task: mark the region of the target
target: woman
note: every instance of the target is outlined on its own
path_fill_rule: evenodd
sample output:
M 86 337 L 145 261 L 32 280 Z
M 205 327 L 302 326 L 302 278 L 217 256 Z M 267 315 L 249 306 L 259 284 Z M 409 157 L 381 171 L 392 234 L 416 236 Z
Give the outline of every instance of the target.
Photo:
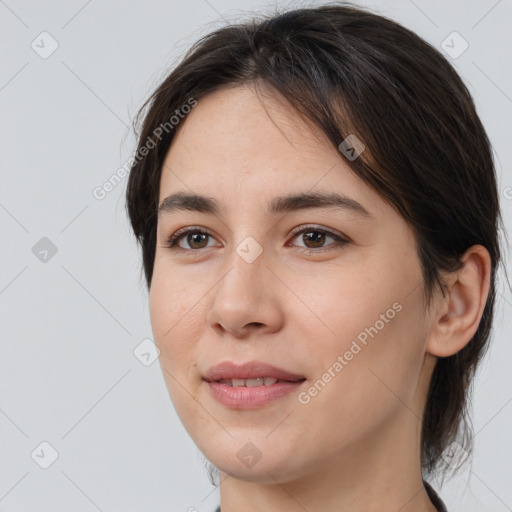
M 127 209 L 134 233 L 141 245 L 153 333 L 170 398 L 186 430 L 197 445 L 219 477 L 222 512 L 326 510 L 428 512 L 447 510 L 426 478 L 453 468 L 472 449 L 466 415 L 469 385 L 489 341 L 500 252 L 498 233 L 501 221 L 491 146 L 466 86 L 445 58 L 417 35 L 389 19 L 349 5 L 336 4 L 287 12 L 221 28 L 199 40 L 147 101 L 138 116 L 144 118 L 127 190 Z

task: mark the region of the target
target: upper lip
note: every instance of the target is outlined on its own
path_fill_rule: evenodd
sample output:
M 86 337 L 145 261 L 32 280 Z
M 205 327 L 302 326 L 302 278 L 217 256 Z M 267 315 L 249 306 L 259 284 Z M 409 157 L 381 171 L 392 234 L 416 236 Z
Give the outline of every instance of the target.
M 239 365 L 229 361 L 224 361 L 210 368 L 203 377 L 206 381 L 211 382 L 223 379 L 248 379 L 262 377 L 271 377 L 279 380 L 294 381 L 305 380 L 303 376 L 289 372 L 285 370 L 260 361 L 252 361 Z

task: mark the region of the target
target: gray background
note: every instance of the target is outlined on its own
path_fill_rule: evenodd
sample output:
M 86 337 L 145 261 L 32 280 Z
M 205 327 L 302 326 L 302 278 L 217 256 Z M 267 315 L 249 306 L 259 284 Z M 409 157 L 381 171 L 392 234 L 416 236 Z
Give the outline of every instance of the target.
M 132 2 L 85 0 L 47 2 L 0 0 L 1 67 L 0 71 L 1 159 L 0 226 L 3 241 L 0 256 L 0 511 L 162 511 L 213 510 L 220 496 L 207 479 L 200 454 L 179 421 L 170 402 L 158 361 L 147 366 L 133 353 L 143 340 L 152 337 L 146 291 L 139 274 L 140 258 L 124 212 L 125 179 L 100 201 L 93 196 L 93 189 L 103 184 L 134 152 L 134 139 L 129 126 L 137 109 L 186 48 L 201 35 L 249 10 L 259 11 L 269 4 L 248 0 L 207 0 Z M 437 47 L 455 30 L 470 44 L 466 51 L 452 61 L 468 85 L 495 150 L 506 227 L 511 227 L 512 185 L 510 130 L 512 109 L 511 37 L 512 1 L 464 1 L 388 0 L 380 2 L 360 2 L 405 24 Z M 441 487 L 440 492 L 451 512 L 512 511 L 511 461 L 512 381 L 509 371 L 512 354 L 511 341 L 512 294 L 502 282 L 499 289 L 494 340 L 476 381 L 474 399 L 475 456 L 472 467 Z M 40 466 L 51 463 L 51 448 L 40 443 L 47 442 L 59 455 L 46 470 Z M 59 48 L 45 59 L 41 56 L 56 40 Z M 307 3 L 287 2 L 288 7 Z

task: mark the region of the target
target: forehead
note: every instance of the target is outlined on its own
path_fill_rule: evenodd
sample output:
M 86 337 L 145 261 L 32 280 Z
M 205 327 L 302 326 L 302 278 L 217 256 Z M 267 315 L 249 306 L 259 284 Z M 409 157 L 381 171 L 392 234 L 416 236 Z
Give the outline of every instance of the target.
M 170 148 L 171 158 L 215 158 L 216 162 L 223 159 L 233 163 L 241 164 L 249 170 L 251 166 L 247 157 L 249 153 L 254 157 L 256 153 L 262 161 L 284 157 L 300 160 L 306 157 L 308 153 L 322 153 L 333 151 L 325 137 L 318 129 L 314 130 L 281 98 L 272 93 L 257 90 L 252 86 L 248 85 L 215 91 L 200 99 L 196 107 L 181 121 Z
M 181 121 L 164 161 L 160 185 L 160 201 L 172 192 L 183 191 L 219 197 L 221 201 L 233 201 L 235 195 L 243 197 L 243 201 L 256 197 L 282 195 L 285 189 L 288 194 L 309 191 L 335 191 L 363 203 L 383 202 L 378 194 L 353 173 L 346 161 L 321 132 L 308 124 L 282 99 L 267 92 L 257 93 L 253 87 L 243 86 L 235 88 L 222 89 L 210 94 L 199 100 L 197 106 Z

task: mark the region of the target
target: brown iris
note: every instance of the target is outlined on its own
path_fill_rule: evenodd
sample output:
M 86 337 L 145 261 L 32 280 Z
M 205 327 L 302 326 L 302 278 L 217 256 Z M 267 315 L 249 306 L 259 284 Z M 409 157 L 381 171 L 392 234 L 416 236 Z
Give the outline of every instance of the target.
M 318 247 L 322 246 L 322 245 L 325 240 L 325 234 L 319 231 L 311 231 L 303 233 L 303 238 L 304 242 L 310 241 L 314 244 L 316 244 L 311 247 Z M 309 235 L 314 235 L 312 236 L 307 236 Z
M 199 233 L 195 232 L 197 233 L 189 233 L 187 236 L 187 241 L 190 245 L 191 247 L 196 248 L 202 248 L 206 246 L 207 242 L 207 237 L 210 235 L 203 233 Z M 199 243 L 204 242 L 204 244 L 199 247 L 195 246 L 191 241 L 195 241 Z

